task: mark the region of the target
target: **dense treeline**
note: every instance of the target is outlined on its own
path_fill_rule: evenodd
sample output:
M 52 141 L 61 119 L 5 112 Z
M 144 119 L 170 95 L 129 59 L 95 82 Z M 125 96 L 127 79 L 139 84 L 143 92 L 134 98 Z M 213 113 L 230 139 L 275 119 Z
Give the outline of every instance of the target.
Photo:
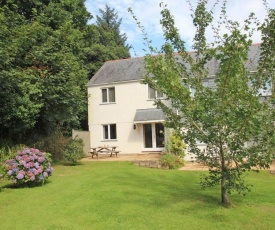
M 96 24 L 88 24 L 89 20 L 94 17 L 87 10 L 84 4 L 84 0 L 34 0 L 30 1 L 12 0 L 0 0 L 0 7 L 0 129 L 0 145 L 5 145 L 7 140 L 16 143 L 34 142 L 39 138 L 49 136 L 58 129 L 65 133 L 70 133 L 72 128 L 85 128 L 87 124 L 87 94 L 86 85 L 88 81 L 106 60 L 129 58 L 129 46 L 126 42 L 127 37 L 119 31 L 121 21 L 116 12 L 107 5 L 100 12 Z M 112 22 L 107 24 L 104 22 Z

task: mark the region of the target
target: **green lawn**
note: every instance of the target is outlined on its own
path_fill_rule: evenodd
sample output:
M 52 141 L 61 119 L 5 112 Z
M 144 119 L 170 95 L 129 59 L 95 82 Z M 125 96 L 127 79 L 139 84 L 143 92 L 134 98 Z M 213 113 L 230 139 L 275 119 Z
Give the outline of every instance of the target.
M 230 197 L 233 204 L 231 208 L 225 208 L 219 205 L 219 187 L 213 188 L 203 191 L 198 184 L 201 172 L 195 171 L 162 170 L 137 167 L 128 162 L 86 162 L 81 165 L 75 166 L 55 166 L 53 175 L 43 187 L 17 189 L 8 187 L 9 183 L 1 182 L 2 190 L 0 194 L 0 229 L 29 229 L 50 229 L 90 229 L 94 230 L 103 229 L 111 230 L 116 229 L 136 229 L 140 230 L 149 229 L 201 229 L 275 229 L 275 176 L 266 171 L 261 172 L 260 174 L 252 173 L 248 175 L 247 180 L 254 185 L 251 192 L 245 197 L 235 194 Z

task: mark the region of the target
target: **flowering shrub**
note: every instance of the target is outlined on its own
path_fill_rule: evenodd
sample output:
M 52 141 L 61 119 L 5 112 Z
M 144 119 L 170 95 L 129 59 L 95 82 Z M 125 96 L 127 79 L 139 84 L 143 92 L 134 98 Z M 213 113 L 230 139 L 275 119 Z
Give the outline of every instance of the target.
M 22 151 L 18 151 L 16 157 L 13 159 L 6 160 L 3 165 L 4 175 L 14 183 L 14 184 L 19 185 L 27 184 L 31 185 L 38 184 L 42 184 L 52 173 L 53 169 L 50 162 L 51 161 L 49 153 L 41 152 L 37 149 L 31 148 L 27 148 Z
M 0 171 L 0 184 L 3 176 L 1 173 Z M 0 186 L 0 190 L 1 192 L 1 188 Z

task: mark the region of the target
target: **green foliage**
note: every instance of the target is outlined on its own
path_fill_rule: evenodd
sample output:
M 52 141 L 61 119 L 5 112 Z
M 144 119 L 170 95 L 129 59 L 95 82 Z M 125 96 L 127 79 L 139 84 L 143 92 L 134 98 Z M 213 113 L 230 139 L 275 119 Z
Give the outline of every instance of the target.
M 0 148 L 0 164 L 4 162 L 5 160 L 14 158 L 16 156 L 18 149 L 22 149 L 27 148 L 27 146 L 22 144 L 18 145 L 15 145 L 10 147 L 8 146 Z
M 99 10 L 100 14 L 96 16 L 96 24 L 88 25 L 84 37 L 85 42 L 84 57 L 84 63 L 89 72 L 89 78 L 91 78 L 102 65 L 105 61 L 110 60 L 123 59 L 131 57 L 129 51 L 130 46 L 126 44 L 127 37 L 126 34 L 120 34 L 120 27 L 122 19 L 118 17 L 118 15 L 114 8 L 110 8 L 107 4 L 105 8 Z
M 174 130 L 171 135 L 168 136 L 168 140 L 165 146 L 166 146 L 166 149 L 167 153 L 173 154 L 178 156 L 183 157 L 185 156 L 185 152 L 184 151 L 186 146 L 180 135 L 178 135 Z
M 21 4 L 16 1 L 9 1 L 9 3 L 1 4 L 0 13 L 0 34 L 1 38 L 0 45 L 0 51 L 6 58 L 0 60 L 1 104 L 6 105 L 0 109 L 0 114 L 2 118 L 0 122 L 1 133 L 9 137 L 21 139 L 29 130 L 38 130 L 47 134 L 52 132 L 57 124 L 69 130 L 73 127 L 78 127 L 80 123 L 81 118 L 86 111 L 86 98 L 85 85 L 87 81 L 87 72 L 83 64 L 83 59 L 82 55 L 84 46 L 83 41 L 83 32 L 81 31 L 90 17 L 88 13 L 82 13 L 85 6 L 83 1 L 68 1 L 61 4 L 60 2 L 48 2 L 42 3 L 34 2 L 33 5 L 25 4 Z
M 118 46 L 124 47 L 126 52 L 128 51 L 128 57 L 129 55 L 129 45 L 126 44 L 127 37 L 125 33 L 121 34 L 120 31 L 120 26 L 123 18 L 119 18 L 117 13 L 114 8 L 112 8 L 107 4 L 106 4 L 104 9 L 100 9 L 99 11 L 101 15 L 100 16 L 96 16 L 97 20 L 96 23 L 101 30 L 100 30 L 102 38 L 101 38 L 104 45 L 104 42 L 108 43 L 106 45 L 111 43 L 111 42 Z M 106 34 L 104 36 L 103 30 Z
M 174 154 L 163 154 L 165 155 L 161 156 L 161 165 L 163 168 L 176 169 L 180 168 L 180 167 L 184 166 L 185 163 L 183 158 L 180 156 L 178 156 Z
M 84 5 L 84 0 L 28 1 L 9 0 L 0 2 L 0 53 L 4 58 L 0 58 L 0 104 L 4 106 L 0 107 L 0 139 L 9 139 L 17 143 L 22 143 L 34 133 L 44 136 L 51 135 L 59 125 L 65 134 L 75 128 L 80 128 L 80 124 L 87 123 L 87 100 L 86 85 L 88 80 L 101 66 L 107 60 L 129 57 L 129 49 L 124 47 L 125 35 L 119 33 L 120 20 L 117 19 L 117 14 L 111 9 L 112 14 L 109 18 L 115 26 L 115 31 L 118 32 L 122 43 L 118 45 L 117 34 L 113 31 L 106 30 L 100 25 L 88 25 L 88 22 L 92 17 Z
M 212 24 L 214 13 L 213 9 L 208 11 L 206 5 L 208 1 L 200 0 L 195 10 L 192 10 L 193 23 L 196 30 L 193 46 L 196 52 L 188 53 L 175 25 L 173 17 L 162 1 L 160 5 L 162 18 L 161 22 L 164 32 L 165 43 L 158 53 L 163 55 L 154 55 L 155 49 L 149 47 L 150 53 L 145 57 L 146 69 L 146 75 L 145 82 L 152 88 L 165 94 L 170 103 L 156 99 L 155 104 L 164 111 L 167 116 L 167 126 L 175 130 L 182 135 L 184 142 L 188 144 L 191 153 L 195 155 L 197 160 L 209 166 L 210 172 L 202 178 L 202 185 L 208 187 L 220 184 L 222 203 L 229 203 L 227 194 L 235 191 L 245 195 L 249 189 L 243 178 L 246 171 L 269 167 L 275 146 L 274 117 L 275 113 L 274 106 L 274 59 L 275 55 L 274 36 L 274 10 L 268 9 L 267 18 L 261 26 L 252 13 L 243 25 L 228 19 L 226 12 L 226 0 L 221 6 L 219 19 L 216 27 Z M 260 53 L 256 54 L 250 53 L 252 41 L 251 37 L 256 29 L 262 32 L 263 42 L 260 46 Z M 260 97 L 259 91 L 266 88 L 266 83 L 273 83 L 273 94 L 269 97 Z M 205 32 L 208 28 L 213 30 L 215 41 L 210 43 L 206 40 Z M 198 148 L 197 143 L 205 143 L 206 149 Z M 257 64 L 255 55 L 261 56 Z M 212 85 L 204 86 L 210 81 L 214 81 Z M 221 27 L 228 28 L 226 32 L 222 31 Z
M 79 160 L 81 160 L 84 156 L 85 155 L 83 149 L 84 144 L 83 143 L 82 139 L 70 139 L 67 144 L 65 148 L 65 149 L 62 154 L 63 158 L 66 162 L 68 162 L 72 165 L 76 165 Z
M 61 128 L 57 128 L 52 134 L 45 137 L 41 137 L 34 145 L 34 146 L 39 149 L 43 149 L 47 152 L 49 152 L 52 154 L 52 158 L 53 162 L 60 162 L 62 159 L 62 154 L 64 151 L 67 145 L 69 138 L 63 135 L 63 132 L 59 129 Z

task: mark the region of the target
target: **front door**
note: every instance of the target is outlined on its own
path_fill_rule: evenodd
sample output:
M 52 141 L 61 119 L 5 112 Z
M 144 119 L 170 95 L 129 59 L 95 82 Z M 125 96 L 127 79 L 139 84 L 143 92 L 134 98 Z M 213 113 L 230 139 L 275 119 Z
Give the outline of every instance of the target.
M 164 147 L 164 127 L 162 123 L 151 123 L 147 124 L 143 124 L 143 128 L 144 146 L 144 150 L 147 151 L 162 151 Z

